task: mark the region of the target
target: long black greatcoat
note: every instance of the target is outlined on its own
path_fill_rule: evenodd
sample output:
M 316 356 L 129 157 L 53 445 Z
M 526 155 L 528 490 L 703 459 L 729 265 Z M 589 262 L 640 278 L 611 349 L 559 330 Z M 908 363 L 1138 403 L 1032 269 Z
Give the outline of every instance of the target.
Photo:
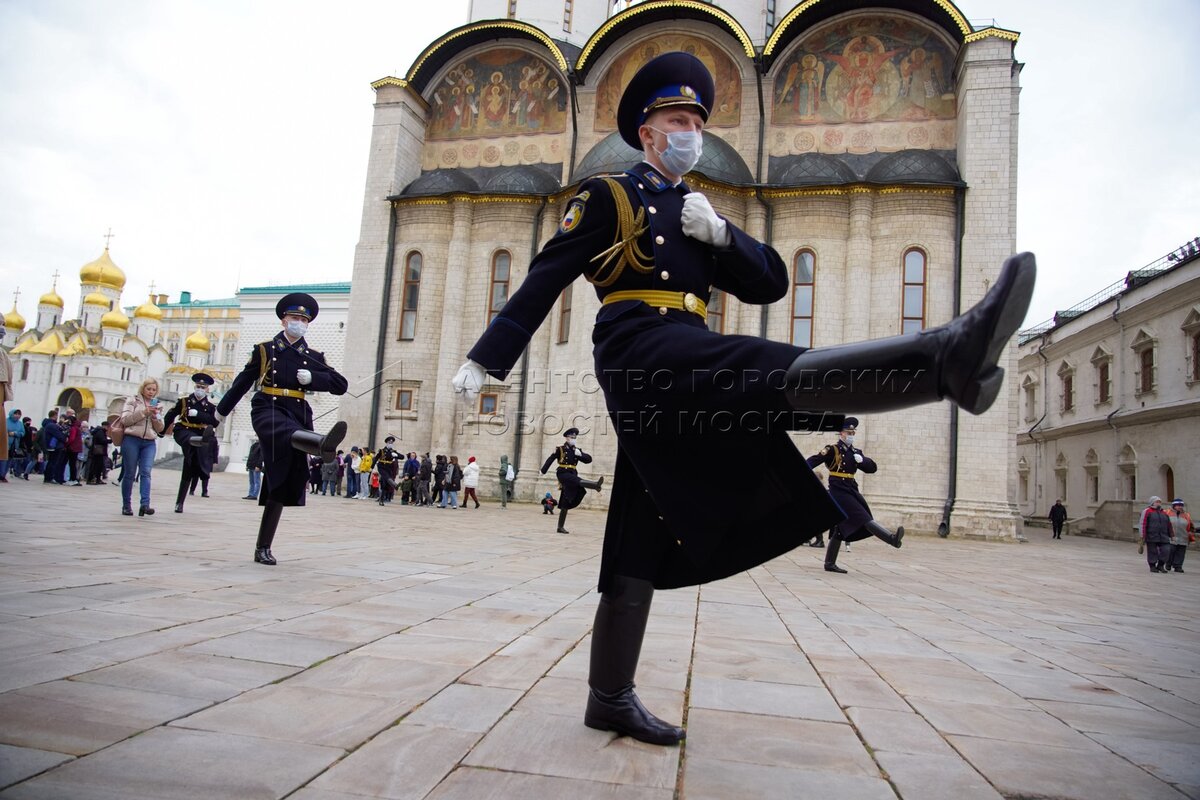
M 806 429 L 812 419 L 792 412 L 781 386 L 784 372 L 803 349 L 761 338 L 713 333 L 698 314 L 652 306 L 637 299 L 601 305 L 593 330 L 594 362 L 618 443 L 599 585 L 605 591 L 613 574 L 648 579 L 658 588 L 673 588 L 712 581 L 753 567 L 788 551 L 841 520 L 843 516 L 787 436 L 788 429 Z M 532 261 L 528 275 L 468 355 L 497 379 L 504 379 L 565 287 L 584 274 L 602 298 L 622 290 L 689 292 L 708 302 L 713 287 L 749 303 L 767 304 L 785 297 L 792 282 L 777 252 L 728 223 L 733 242 L 726 248 L 715 248 L 683 234 L 680 220 L 687 184 L 675 186 L 644 162 L 621 176 L 586 180 L 568 206 L 559 230 Z M 750 468 L 757 479 L 751 496 L 728 491 L 717 462 Z M 592 258 L 626 240 L 612 260 Z
M 291 344 L 281 330 L 272 340 L 255 346 L 248 361 L 216 408 L 221 415 L 227 416 L 250 388 L 257 382 L 261 385 L 252 398 L 251 421 L 262 448 L 264 463 L 264 480 L 259 496 L 260 507 L 272 501 L 288 506 L 305 506 L 308 478 L 307 455 L 292 448 L 292 434 L 298 430 L 313 430 L 311 405 L 301 396 L 283 397 L 261 392 L 261 386 L 307 392 L 322 391 L 342 396 L 348 390 L 347 380 L 325 362 L 323 354 L 308 347 L 305 338 Z M 296 378 L 299 369 L 308 369 L 313 377 L 310 384 L 302 386 Z

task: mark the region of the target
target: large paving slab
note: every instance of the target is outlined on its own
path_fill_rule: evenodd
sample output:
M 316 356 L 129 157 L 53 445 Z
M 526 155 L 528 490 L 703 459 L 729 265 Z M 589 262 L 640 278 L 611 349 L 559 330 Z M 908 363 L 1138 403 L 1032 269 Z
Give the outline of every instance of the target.
M 827 797 L 859 799 L 1200 798 L 1200 573 L 1153 575 L 1128 544 L 1033 533 L 1024 545 L 908 536 L 901 551 L 865 541 L 841 557 L 847 576 L 823 572 L 820 550 L 803 547 L 766 565 L 714 584 L 656 594 L 638 676 L 639 695 L 661 717 L 689 728 L 682 748 L 653 747 L 582 726 L 604 514 L 576 509 L 568 537 L 534 506 L 435 511 L 311 496 L 307 508 L 286 510 L 274 550 L 282 563 L 272 569 L 251 562 L 259 509 L 245 500 L 242 476 L 217 474 L 209 498 L 191 498 L 184 513 L 122 518 L 117 487 L 61 487 L 21 481 L 0 486 L 0 800 L 234 798 L 463 800 L 556 797 L 638 800 Z

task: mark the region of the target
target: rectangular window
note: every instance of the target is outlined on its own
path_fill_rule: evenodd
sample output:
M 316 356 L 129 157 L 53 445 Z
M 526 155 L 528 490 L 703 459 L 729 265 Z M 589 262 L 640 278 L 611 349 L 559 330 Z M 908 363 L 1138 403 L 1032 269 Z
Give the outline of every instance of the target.
M 1140 379 L 1139 384 L 1140 392 L 1144 393 L 1152 391 L 1154 387 L 1154 347 L 1147 347 L 1139 353 L 1140 371 Z
M 718 333 L 723 333 L 724 323 L 724 293 L 719 290 L 714 289 L 707 305 L 707 312 L 706 325 L 709 330 Z
M 66 364 L 60 364 L 59 376 L 58 381 L 60 384 L 65 382 L 65 370 Z
M 569 342 L 569 336 L 571 320 L 571 307 L 572 303 L 573 283 L 564 289 L 561 298 L 559 318 L 557 343 L 561 344 Z
M 1089 502 L 1093 504 L 1097 504 L 1099 495 L 1099 481 L 1098 474 L 1092 473 L 1088 475 L 1089 495 Z
M 795 257 L 791 333 L 791 343 L 797 346 L 807 348 L 812 346 L 812 331 L 814 307 L 815 272 L 815 253 L 810 250 L 801 250 Z
M 925 325 L 925 304 L 926 260 L 925 255 L 922 251 L 913 249 L 905 253 L 903 269 L 902 320 L 902 333 L 906 334 L 921 331 Z
M 29 366 L 30 362 L 26 359 L 22 360 L 21 376 L 21 380 L 24 381 L 28 379 L 29 370 Z
M 485 415 L 493 415 L 497 413 L 498 405 L 498 395 L 494 393 L 481 393 L 479 397 L 479 413 Z
M 511 260 L 511 255 L 506 251 L 501 250 L 494 255 L 492 265 L 492 273 L 490 286 L 488 316 L 487 321 L 489 326 L 508 300 Z
M 1074 406 L 1073 374 L 1067 374 L 1062 377 L 1062 409 L 1064 412 L 1073 410 Z
M 510 19 L 516 19 L 517 4 L 517 0 L 509 0 L 508 4 L 507 17 Z
M 571 32 L 573 5 L 573 0 L 564 0 L 563 30 L 566 34 Z
M 1109 362 L 1105 361 L 1098 366 L 1098 403 L 1107 403 L 1111 398 L 1111 393 L 1110 366 Z
M 412 407 L 413 393 L 411 389 L 397 389 L 395 397 L 395 404 L 394 409 L 398 411 L 411 411 Z
M 415 330 L 417 322 L 422 264 L 422 255 L 418 252 L 411 252 L 406 260 L 403 282 L 401 292 L 401 314 L 399 340 L 413 340 L 415 336 Z
M 1200 334 L 1196 334 L 1191 337 L 1191 381 L 1200 381 Z
M 1136 473 L 1129 473 L 1127 476 L 1128 499 L 1134 500 L 1138 499 Z

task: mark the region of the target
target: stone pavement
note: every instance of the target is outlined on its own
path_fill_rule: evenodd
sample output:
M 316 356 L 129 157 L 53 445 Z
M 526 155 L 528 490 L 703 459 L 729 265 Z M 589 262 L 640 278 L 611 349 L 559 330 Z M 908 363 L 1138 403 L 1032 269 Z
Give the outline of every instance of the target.
M 53 487 L 20 481 L 0 488 L 0 799 L 289 798 L 296 800 L 547 798 L 642 800 L 753 798 L 1132 798 L 1200 797 L 1200 557 L 1186 574 L 1152 575 L 1131 544 L 1032 533 L 1027 545 L 909 537 L 899 552 L 876 541 L 858 543 L 842 561 L 850 575 L 823 572 L 819 550 L 805 547 L 753 571 L 712 585 L 657 594 L 637 680 L 648 707 L 689 729 L 685 747 L 657 748 L 588 729 L 581 724 L 603 516 L 594 510 L 571 513 L 571 536 L 558 535 L 537 506 L 432 511 L 310 495 L 310 507 L 285 511 L 273 569 L 250 562 L 258 507 L 243 499 L 244 476 L 217 474 L 211 499 L 192 498 L 184 515 L 170 513 L 176 472 L 156 473 L 159 514 L 149 519 L 121 517 L 117 487 Z

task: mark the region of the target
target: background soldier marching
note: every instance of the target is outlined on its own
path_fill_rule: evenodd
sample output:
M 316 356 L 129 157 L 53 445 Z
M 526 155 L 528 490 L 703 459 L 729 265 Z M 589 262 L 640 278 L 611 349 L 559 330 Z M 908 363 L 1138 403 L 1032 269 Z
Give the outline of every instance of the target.
M 182 513 L 186 496 L 193 480 L 203 478 L 206 483 L 212 467 L 212 442 L 214 438 L 214 426 L 218 424 L 217 409 L 208 399 L 209 388 L 216 381 L 209 375 L 200 371 L 192 376 L 194 387 L 191 393 L 180 398 L 166 413 L 163 420 L 166 427 L 163 435 L 169 431 L 182 450 L 183 460 L 175 513 Z
M 592 457 L 584 452 L 575 445 L 579 430 L 573 427 L 564 432 L 565 442 L 554 449 L 540 470 L 542 474 L 546 474 L 551 465 L 557 462 L 556 475 L 560 485 L 558 533 L 565 534 L 570 532 L 564 528 L 568 511 L 581 503 L 586 493 L 586 489 L 602 490 L 603 476 L 595 481 L 586 480 L 579 477 L 577 467 L 579 463 L 592 463 Z
M 314 432 L 312 410 L 305 398 L 308 392 L 325 391 L 337 395 L 345 394 L 348 384 L 345 378 L 325 362 L 323 354 L 309 348 L 304 338 L 310 321 L 316 318 L 319 309 L 316 300 L 305 293 L 293 293 L 282 298 L 275 309 L 284 329 L 272 339 L 253 347 L 249 361 L 218 405 L 218 416 L 225 418 L 254 384 L 259 386 L 252 399 L 251 421 L 262 448 L 264 461 L 264 481 L 258 498 L 263 510 L 254 556 L 256 562 L 269 565 L 278 563 L 270 550 L 283 506 L 301 506 L 305 504 L 308 469 L 306 454 L 317 455 L 328 461 L 335 459 L 337 446 L 345 435 L 347 423 L 338 421 L 325 437 Z
M 855 475 L 858 471 L 873 475 L 878 469 L 877 464 L 853 446 L 858 420 L 853 417 L 846 417 L 839 439 L 836 443 L 827 446 L 819 453 L 807 459 L 808 466 L 824 465 L 829 470 L 829 492 L 846 515 L 846 519 L 832 528 L 824 566 L 826 571 L 841 573 L 848 572 L 836 564 L 842 542 L 854 542 L 874 535 L 896 548 L 901 547 L 904 530 L 901 526 L 893 533 L 874 520 L 868 505 L 859 490 Z

